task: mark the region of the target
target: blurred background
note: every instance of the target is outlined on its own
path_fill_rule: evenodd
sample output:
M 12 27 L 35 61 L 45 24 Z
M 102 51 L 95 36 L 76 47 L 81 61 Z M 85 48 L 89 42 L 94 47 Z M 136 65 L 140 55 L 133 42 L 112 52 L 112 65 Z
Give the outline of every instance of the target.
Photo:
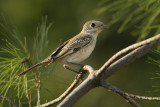
M 19 48 L 16 40 L 13 39 L 9 36 L 18 35 L 22 43 L 26 43 L 26 47 L 29 53 L 29 58 L 32 58 L 33 63 L 40 61 L 52 53 L 61 43 L 74 36 L 80 32 L 84 23 L 89 20 L 98 20 L 103 22 L 109 27 L 99 35 L 96 47 L 94 51 L 89 58 L 81 63 L 91 65 L 95 69 L 99 69 L 110 57 L 120 50 L 136 42 L 150 37 L 160 33 L 160 11 L 159 0 L 145 1 L 147 0 L 113 0 L 68 0 L 64 1 L 60 0 L 0 0 L 0 31 L 1 47 L 4 47 L 6 44 L 3 40 L 11 41 L 14 46 L 21 50 L 18 50 L 23 53 L 24 48 Z M 124 91 L 135 94 L 150 96 L 158 96 L 158 80 L 153 78 L 157 76 L 155 72 L 158 72 L 158 66 L 149 61 L 148 57 L 153 57 L 153 53 L 149 53 L 111 76 L 107 81 Z M 63 68 L 62 64 L 54 64 L 44 68 L 40 68 L 41 92 L 41 104 L 53 100 L 63 93 L 76 77 L 74 73 Z M 18 80 L 12 79 L 16 85 L 10 84 L 6 91 L 2 91 L 0 94 L 4 94 L 21 106 L 25 107 L 30 106 L 35 106 L 37 102 L 37 95 L 34 77 L 34 73 L 32 72 Z M 74 107 L 80 107 L 85 105 L 85 107 L 118 107 L 133 107 L 119 96 L 112 92 L 109 92 L 105 89 L 99 87 L 90 91 L 75 104 Z M 39 54 L 38 58 L 34 52 L 34 46 L 36 38 L 38 26 L 41 26 L 42 22 L 42 17 L 44 17 L 47 16 L 47 26 L 52 23 L 47 35 L 47 45 L 45 48 L 37 46 L 37 50 L 42 50 Z M 142 107 L 158 106 L 160 103 L 153 101 L 136 100 L 142 105 Z M 0 88 L 6 90 L 6 82 L 10 80 L 4 80 L 4 76 L 0 76 L 1 81 Z M 7 107 L 8 106 L 13 106 L 0 98 L 1 106 Z M 24 88 L 17 92 L 17 83 L 25 84 Z M 26 90 L 28 94 L 21 95 L 21 91 Z M 18 70 L 15 75 L 23 71 Z M 4 69 L 1 68 L 1 74 Z M 25 67 L 31 66 L 26 64 Z M 2 54 L 3 57 L 7 57 Z M 35 56 L 36 62 L 34 59 Z

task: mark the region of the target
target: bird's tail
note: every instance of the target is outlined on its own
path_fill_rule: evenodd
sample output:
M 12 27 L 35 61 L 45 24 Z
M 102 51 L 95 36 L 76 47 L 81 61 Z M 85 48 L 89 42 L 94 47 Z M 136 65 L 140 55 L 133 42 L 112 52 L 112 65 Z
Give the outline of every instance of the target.
M 15 78 L 18 78 L 30 71 L 40 66 L 45 65 L 50 65 L 48 64 L 52 63 L 51 57 L 49 57 L 47 58 L 41 62 L 35 65 L 34 65 L 21 73 L 15 76 Z
M 31 67 L 19 74 L 15 76 L 15 78 L 19 78 L 21 76 L 34 69 L 42 65 L 42 63 L 39 63 Z

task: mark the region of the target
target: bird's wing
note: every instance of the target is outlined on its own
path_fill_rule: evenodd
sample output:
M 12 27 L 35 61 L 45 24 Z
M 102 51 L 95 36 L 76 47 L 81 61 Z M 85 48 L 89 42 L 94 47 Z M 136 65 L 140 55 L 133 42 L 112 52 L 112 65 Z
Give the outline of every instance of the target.
M 54 51 L 51 55 L 52 56 L 56 56 L 61 52 L 65 45 L 66 46 L 69 42 L 71 40 L 69 40 L 65 42 Z
M 49 64 L 55 61 L 55 58 L 54 57 L 56 56 L 60 53 L 63 48 L 70 40 L 69 40 L 65 42 L 56 49 L 52 54 L 42 61 L 42 63 L 48 62 L 48 64 Z
M 65 45 L 69 42 L 69 40 L 65 42 L 59 47 L 48 57 L 41 62 L 35 65 L 34 65 L 21 73 L 16 76 L 17 79 L 19 77 L 34 69 L 42 65 L 47 65 L 45 64 L 50 65 L 48 64 L 52 63 L 53 59 L 52 61 L 52 55 L 56 55 L 55 56 L 59 54 L 60 51 L 61 53 L 61 51 Z
M 85 36 L 83 36 L 77 39 L 78 38 L 74 38 L 66 43 L 67 44 L 63 45 L 64 46 L 60 48 L 62 49 L 59 49 L 53 54 L 52 55 L 53 60 L 56 60 L 60 58 L 64 58 L 63 57 L 71 54 L 74 53 L 79 50 L 83 47 L 90 43 L 92 41 L 92 37 L 89 35 Z

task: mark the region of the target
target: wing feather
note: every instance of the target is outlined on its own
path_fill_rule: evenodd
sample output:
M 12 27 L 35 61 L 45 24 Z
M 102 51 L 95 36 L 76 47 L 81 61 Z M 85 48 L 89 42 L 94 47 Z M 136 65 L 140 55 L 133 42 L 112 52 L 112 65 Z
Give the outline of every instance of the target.
M 52 56 L 52 58 L 56 60 L 60 58 L 62 58 L 66 56 L 74 53 L 81 49 L 83 47 L 90 43 L 92 41 L 92 37 L 90 35 L 84 36 L 77 39 L 76 37 L 74 41 L 74 39 L 69 41 L 59 49 L 58 48 L 56 52 L 54 52 L 54 54 Z

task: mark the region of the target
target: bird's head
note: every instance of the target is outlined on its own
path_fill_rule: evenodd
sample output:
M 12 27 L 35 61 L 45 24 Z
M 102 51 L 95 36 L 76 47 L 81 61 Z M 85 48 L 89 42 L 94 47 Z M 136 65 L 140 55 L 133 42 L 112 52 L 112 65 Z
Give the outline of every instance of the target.
M 106 25 L 103 23 L 99 21 L 92 20 L 90 21 L 89 21 L 85 23 L 81 32 L 82 33 L 84 33 L 94 35 L 98 35 L 102 30 L 106 28 Z

